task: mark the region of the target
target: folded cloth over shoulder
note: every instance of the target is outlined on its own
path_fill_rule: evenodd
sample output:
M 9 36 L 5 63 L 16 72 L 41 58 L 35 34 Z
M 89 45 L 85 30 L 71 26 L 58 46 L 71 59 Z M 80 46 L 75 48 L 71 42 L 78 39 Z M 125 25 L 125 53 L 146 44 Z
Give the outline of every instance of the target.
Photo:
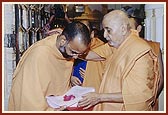
M 91 87 L 83 87 L 79 86 L 75 86 L 73 87 L 67 92 L 63 95 L 61 96 L 46 96 L 47 102 L 48 103 L 50 107 L 54 108 L 58 108 L 62 106 L 71 107 L 77 107 L 78 102 L 80 101 L 78 100 L 81 100 L 83 95 L 88 93 L 91 92 L 95 92 L 95 89 Z

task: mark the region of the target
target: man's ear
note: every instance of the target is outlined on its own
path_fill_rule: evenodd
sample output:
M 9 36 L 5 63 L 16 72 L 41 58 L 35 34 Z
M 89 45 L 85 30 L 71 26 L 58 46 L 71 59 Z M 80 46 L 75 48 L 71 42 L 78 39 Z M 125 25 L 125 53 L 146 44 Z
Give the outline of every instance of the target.
M 142 26 L 140 25 L 138 25 L 137 30 L 139 32 L 141 32 L 142 28 Z
M 66 45 L 65 44 L 67 41 L 65 36 L 63 35 L 61 35 L 60 38 L 60 46 Z
M 126 36 L 127 30 L 128 29 L 126 24 L 122 24 L 124 25 L 121 25 L 121 32 L 123 33 L 120 33 L 124 36 L 125 34 Z
M 90 37 L 93 38 L 94 38 L 94 31 L 91 31 Z

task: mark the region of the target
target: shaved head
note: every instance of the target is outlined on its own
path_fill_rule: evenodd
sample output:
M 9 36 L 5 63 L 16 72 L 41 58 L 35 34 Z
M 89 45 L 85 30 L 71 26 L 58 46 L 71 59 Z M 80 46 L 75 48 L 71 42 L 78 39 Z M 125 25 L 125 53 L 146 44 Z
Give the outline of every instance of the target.
M 127 24 L 128 26 L 129 22 L 129 19 L 126 13 L 120 10 L 114 10 L 110 12 L 104 16 L 103 20 L 105 20 L 111 23 L 119 24 L 119 25 L 123 24 Z
M 108 42 L 109 45 L 114 47 L 118 48 L 125 39 L 129 36 L 131 27 L 130 26 L 129 19 L 126 13 L 120 10 L 114 10 L 110 12 L 104 16 L 102 23 L 104 30 L 104 36 Z
M 57 40 L 56 45 L 59 50 L 62 54 L 64 58 L 68 59 L 68 60 L 73 58 L 75 59 L 79 56 L 77 55 L 81 55 L 87 51 L 88 51 L 88 50 L 90 46 L 91 38 L 90 39 L 89 28 L 88 30 L 87 26 L 80 22 L 76 21 L 73 22 L 68 24 L 63 31 L 62 34 L 57 37 Z
M 76 21 L 73 22 L 68 24 L 65 28 L 62 33 L 62 35 L 64 35 L 68 41 L 72 41 L 73 40 L 77 37 L 77 39 L 79 39 L 81 43 L 87 46 L 90 44 L 91 40 L 90 38 L 90 34 L 89 30 L 86 25 L 80 22 Z

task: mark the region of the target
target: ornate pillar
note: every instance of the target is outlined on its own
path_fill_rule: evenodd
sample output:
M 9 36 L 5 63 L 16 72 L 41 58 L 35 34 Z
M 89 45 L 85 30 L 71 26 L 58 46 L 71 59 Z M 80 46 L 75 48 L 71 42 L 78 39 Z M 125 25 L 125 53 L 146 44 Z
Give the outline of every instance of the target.
M 145 7 L 145 12 L 146 16 L 145 23 L 145 38 L 149 40 L 160 42 L 161 48 L 163 51 L 164 47 L 164 24 L 165 26 L 164 21 L 164 4 L 146 4 Z

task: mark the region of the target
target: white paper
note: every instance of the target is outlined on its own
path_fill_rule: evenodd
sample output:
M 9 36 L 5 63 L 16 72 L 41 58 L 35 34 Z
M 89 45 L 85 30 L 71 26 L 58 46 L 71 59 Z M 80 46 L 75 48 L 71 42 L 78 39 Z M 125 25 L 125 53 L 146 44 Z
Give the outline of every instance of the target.
M 47 101 L 47 102 L 49 105 L 50 106 L 53 108 L 59 108 L 60 106 L 73 107 L 77 107 L 77 105 L 79 101 L 80 100 L 81 100 L 83 95 L 90 92 L 95 92 L 95 89 L 91 87 L 83 87 L 79 86 L 75 86 L 73 87 L 67 92 L 63 95 L 61 96 L 48 96 L 46 97 Z M 71 95 L 75 96 L 75 98 L 71 100 L 68 101 L 64 101 L 64 96 L 67 95 L 67 96 Z

